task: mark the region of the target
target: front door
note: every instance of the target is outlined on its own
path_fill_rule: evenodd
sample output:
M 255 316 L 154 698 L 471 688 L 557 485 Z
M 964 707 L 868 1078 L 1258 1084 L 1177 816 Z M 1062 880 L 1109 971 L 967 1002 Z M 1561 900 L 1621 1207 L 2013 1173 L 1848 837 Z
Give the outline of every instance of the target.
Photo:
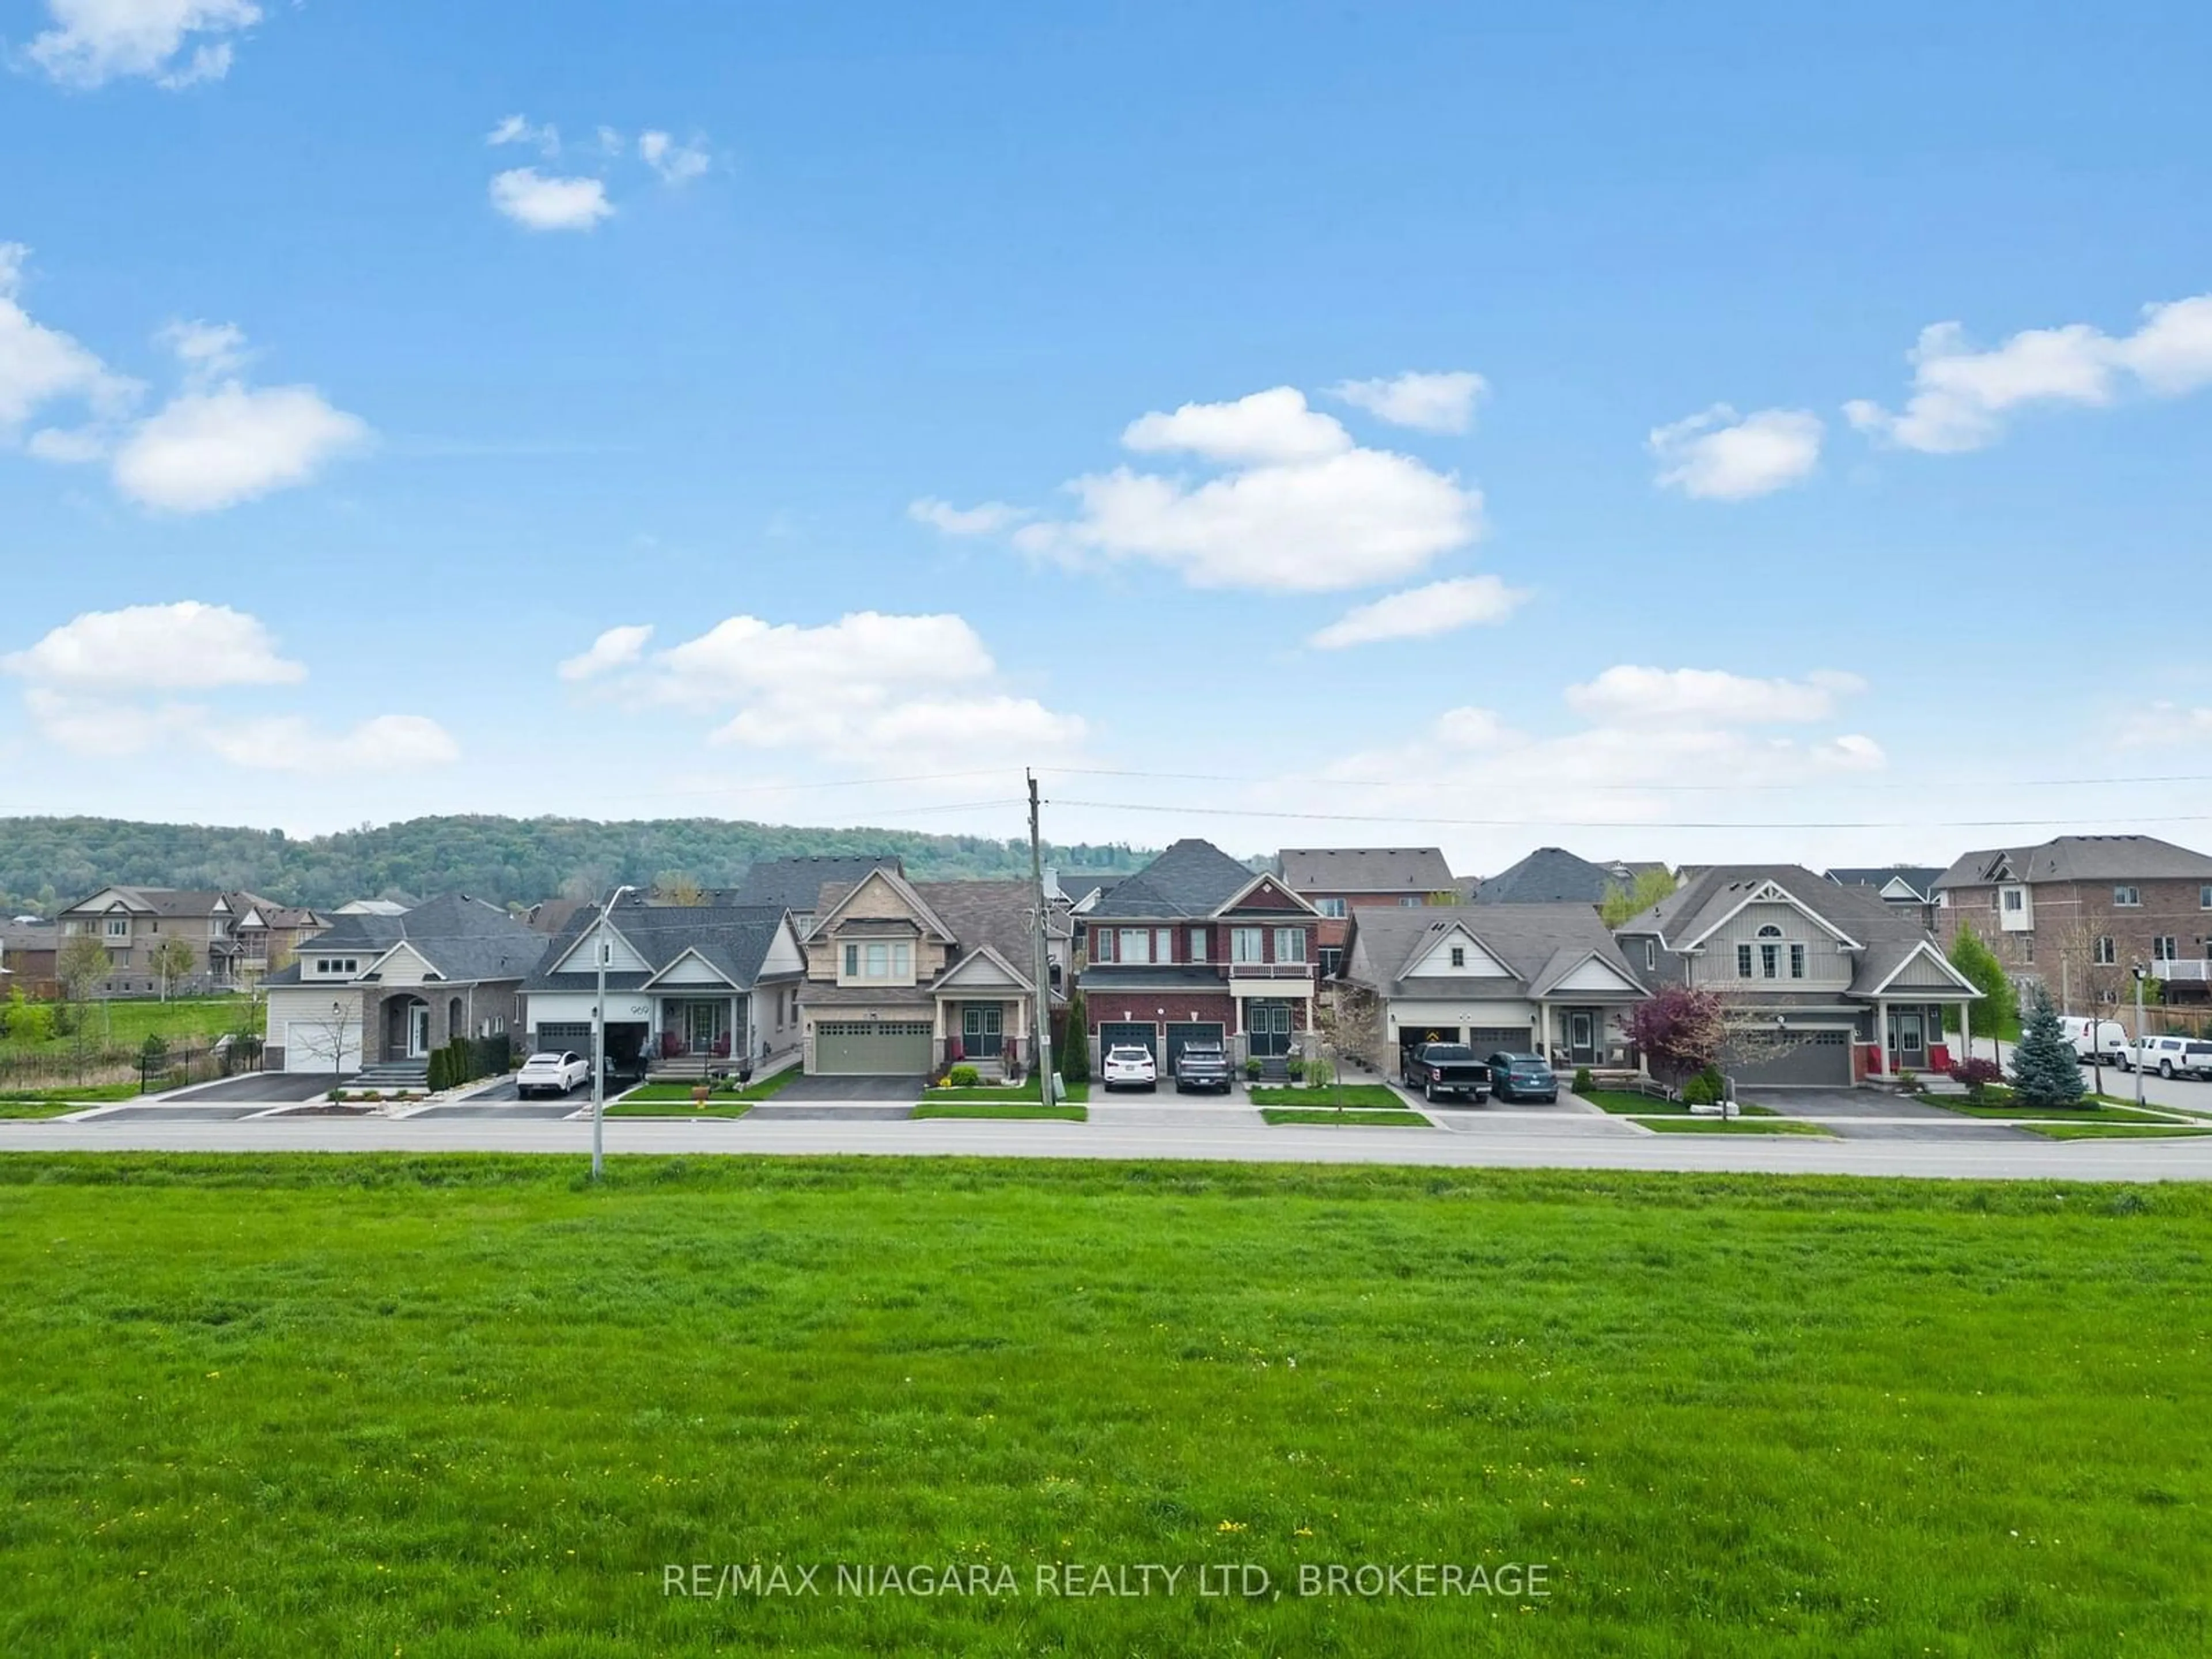
M 1286 1000 L 1255 1000 L 1247 1004 L 1246 1020 L 1249 1054 L 1255 1059 L 1281 1058 L 1291 1051 L 1291 1006 Z
M 410 1059 L 428 1056 L 430 1049 L 430 1012 L 427 1004 L 417 1003 L 410 1008 L 408 1028 L 408 1054 Z
M 1595 1019 L 1591 1011 L 1580 1010 L 1571 1012 L 1569 1020 L 1569 1045 L 1571 1060 L 1578 1064 L 1589 1064 L 1595 1059 Z
M 1891 1015 L 1892 1048 L 1899 1067 L 1917 1068 L 1925 1065 L 1923 1012 L 1919 1008 L 1893 1010 Z
M 1003 1006 L 994 1005 L 966 1005 L 963 1015 L 963 1053 L 970 1059 L 999 1057 L 1003 1048 Z
M 712 1055 L 720 1032 L 720 1005 L 710 1002 L 694 1002 L 686 1005 L 686 1032 L 688 1050 L 693 1055 Z

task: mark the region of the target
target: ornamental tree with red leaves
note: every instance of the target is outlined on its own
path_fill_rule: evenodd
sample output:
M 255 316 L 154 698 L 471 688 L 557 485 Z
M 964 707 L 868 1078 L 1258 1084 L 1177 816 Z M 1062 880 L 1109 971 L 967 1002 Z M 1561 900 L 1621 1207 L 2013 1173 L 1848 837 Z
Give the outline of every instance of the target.
M 1722 1000 L 1711 991 L 1672 983 L 1663 985 L 1648 1000 L 1632 1010 L 1626 1027 L 1654 1075 L 1672 1085 L 1717 1064 L 1728 1031 Z

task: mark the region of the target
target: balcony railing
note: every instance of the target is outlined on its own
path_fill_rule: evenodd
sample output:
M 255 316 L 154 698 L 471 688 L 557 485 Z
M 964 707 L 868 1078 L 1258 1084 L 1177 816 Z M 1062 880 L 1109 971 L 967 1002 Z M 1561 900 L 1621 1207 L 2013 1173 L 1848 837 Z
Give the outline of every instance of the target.
M 2212 960 L 2203 959 L 2157 960 L 2151 964 L 2151 976 L 2167 981 L 2187 981 L 2212 983 Z
M 1314 965 L 1310 963 L 1231 963 L 1229 967 L 1231 979 L 1276 980 L 1305 980 L 1313 977 Z

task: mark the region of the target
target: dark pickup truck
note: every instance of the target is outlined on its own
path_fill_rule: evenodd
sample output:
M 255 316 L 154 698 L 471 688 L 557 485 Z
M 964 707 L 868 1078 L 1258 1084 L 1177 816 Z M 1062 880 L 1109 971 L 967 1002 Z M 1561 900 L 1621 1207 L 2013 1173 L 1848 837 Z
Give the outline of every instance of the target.
M 1177 1054 L 1173 1068 L 1175 1086 L 1178 1094 L 1200 1090 L 1230 1093 L 1231 1087 L 1231 1072 L 1226 1052 L 1218 1045 L 1186 1044 Z
M 1419 1090 L 1425 1100 L 1432 1103 L 1444 1097 L 1460 1097 L 1479 1103 L 1486 1098 L 1491 1080 L 1490 1069 L 1465 1044 L 1431 1042 L 1406 1050 L 1401 1063 L 1401 1083 L 1409 1090 Z

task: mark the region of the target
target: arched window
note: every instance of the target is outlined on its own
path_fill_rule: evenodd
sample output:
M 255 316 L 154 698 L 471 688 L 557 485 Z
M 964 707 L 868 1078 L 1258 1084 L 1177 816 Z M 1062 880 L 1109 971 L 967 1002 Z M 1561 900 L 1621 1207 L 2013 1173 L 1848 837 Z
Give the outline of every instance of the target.
M 1778 939 L 1784 937 L 1783 930 L 1778 926 L 1771 923 L 1763 926 L 1759 929 L 1756 936 L 1762 939 Z
M 1756 937 L 1762 942 L 1758 948 L 1761 977 L 1770 980 L 1780 977 L 1780 948 L 1779 944 L 1764 941 L 1778 941 L 1784 937 L 1782 930 L 1777 925 L 1769 924 L 1759 927 Z

